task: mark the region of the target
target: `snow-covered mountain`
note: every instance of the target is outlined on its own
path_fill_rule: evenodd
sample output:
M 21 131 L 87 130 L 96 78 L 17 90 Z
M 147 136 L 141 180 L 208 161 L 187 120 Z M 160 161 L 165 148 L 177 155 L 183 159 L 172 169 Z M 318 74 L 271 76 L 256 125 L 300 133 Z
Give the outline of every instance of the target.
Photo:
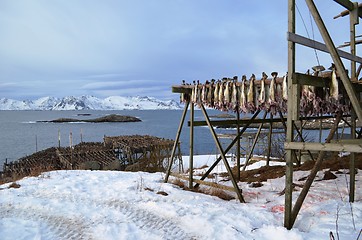
M 22 101 L 4 98 L 0 98 L 0 110 L 144 110 L 167 109 L 181 109 L 180 105 L 176 101 L 172 100 L 165 101 L 157 99 L 153 97 L 129 97 L 113 96 L 103 99 L 92 96 L 85 95 L 80 97 L 69 96 L 61 98 L 47 97 L 43 97 L 36 100 L 22 100 Z

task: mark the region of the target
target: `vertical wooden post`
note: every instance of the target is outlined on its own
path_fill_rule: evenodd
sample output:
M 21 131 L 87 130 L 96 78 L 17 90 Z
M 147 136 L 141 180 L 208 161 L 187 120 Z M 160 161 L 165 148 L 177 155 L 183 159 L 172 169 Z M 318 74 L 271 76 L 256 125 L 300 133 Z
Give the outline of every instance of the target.
M 194 143 L 194 103 L 191 103 L 190 108 L 190 144 L 189 169 L 189 188 L 192 189 L 193 187 L 193 165 Z
M 170 160 L 168 164 L 167 173 L 166 171 L 165 181 L 163 182 L 167 183 L 168 181 L 171 170 L 173 158 L 174 158 L 177 146 L 179 147 L 179 140 L 182 130 L 183 125 L 185 120 L 186 115 L 190 101 L 186 101 L 188 102 L 185 105 L 185 106 L 181 119 L 176 136 L 172 151 Z
M 82 144 L 83 142 L 83 132 L 81 127 L 80 132 L 80 140 Z
M 237 181 L 240 181 L 240 150 L 241 146 L 240 141 L 240 137 L 238 137 L 237 140 L 236 154 L 237 156 L 236 155 L 237 167 L 237 173 L 236 177 Z M 238 108 L 236 112 L 237 118 L 237 136 L 240 131 L 240 122 L 239 124 L 240 118 L 240 113 Z
M 60 133 L 60 129 L 58 129 L 58 148 L 60 148 L 61 144 L 61 138 Z
M 38 152 L 38 144 L 37 135 L 35 135 L 35 152 Z
M 269 115 L 270 121 L 269 125 L 268 140 L 268 148 L 267 157 L 266 166 L 269 166 L 270 162 L 270 158 L 272 145 L 272 138 L 273 124 L 272 119 L 273 121 L 273 116 L 270 112 L 270 117 Z
M 288 40 L 288 99 L 287 108 L 288 112 L 287 119 L 287 127 L 286 142 L 293 142 L 293 121 L 296 115 L 297 114 L 293 113 L 299 111 L 299 108 L 295 109 L 297 111 L 293 111 L 293 101 L 297 101 L 296 96 L 297 93 L 294 92 L 293 80 L 295 69 L 295 43 Z M 293 179 L 293 159 L 292 150 L 288 149 L 286 152 L 286 167 L 285 190 L 285 202 L 284 221 L 284 225 L 287 229 L 291 229 L 293 224 L 291 220 L 292 216 L 292 195 L 293 185 L 292 187 Z M 295 33 L 295 0 L 288 0 L 288 32 Z
M 359 23 L 358 10 L 358 3 L 356 2 L 354 3 L 354 8 L 355 9 L 350 12 L 350 46 L 351 54 L 356 56 L 355 25 Z M 349 202 L 354 202 L 355 194 L 355 158 L 356 154 L 351 152 L 349 165 L 350 169 L 350 181 L 349 198 Z M 355 109 L 352 109 L 351 114 L 351 121 L 352 125 L 351 130 L 351 138 L 354 139 L 356 138 L 356 114 L 354 110 Z M 351 61 L 351 77 L 352 81 L 357 81 L 357 74 L 356 63 L 355 61 Z M 357 98 L 360 99 L 358 93 Z

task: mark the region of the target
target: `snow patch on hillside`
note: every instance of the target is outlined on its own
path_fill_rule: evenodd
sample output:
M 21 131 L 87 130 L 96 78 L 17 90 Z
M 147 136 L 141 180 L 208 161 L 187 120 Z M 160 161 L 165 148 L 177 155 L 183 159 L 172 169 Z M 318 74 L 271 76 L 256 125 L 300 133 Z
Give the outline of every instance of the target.
M 22 101 L 4 98 L 0 98 L 0 110 L 149 110 L 164 109 L 177 110 L 181 108 L 177 102 L 173 100 L 169 100 L 165 101 L 157 99 L 153 97 L 139 97 L 141 96 L 133 97 L 112 96 L 102 99 L 93 96 L 85 95 L 80 97 L 69 96 L 61 98 L 47 97 L 43 97 L 36 100 L 24 100 Z

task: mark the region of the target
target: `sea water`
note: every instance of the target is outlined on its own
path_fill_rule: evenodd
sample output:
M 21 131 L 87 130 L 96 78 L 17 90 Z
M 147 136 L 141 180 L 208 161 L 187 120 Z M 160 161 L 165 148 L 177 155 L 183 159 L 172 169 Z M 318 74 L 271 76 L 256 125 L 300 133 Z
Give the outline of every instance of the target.
M 0 111 L 0 172 L 5 161 L 14 161 L 20 158 L 38 151 L 51 147 L 57 147 L 59 144 L 59 136 L 61 146 L 75 145 L 81 142 L 103 142 L 103 136 L 109 136 L 132 135 L 150 135 L 163 138 L 171 139 L 175 139 L 182 115 L 183 110 L 132 110 L 110 111 L 81 110 L 83 111 Z M 219 152 L 211 135 L 210 130 L 207 126 L 203 126 L 194 128 L 194 154 L 218 154 Z M 140 118 L 142 122 L 133 122 L 89 123 L 85 122 L 69 123 L 61 123 L 39 122 L 52 120 L 60 118 L 91 119 L 108 115 L 114 114 L 134 116 Z M 188 113 L 180 137 L 182 155 L 189 155 L 190 129 L 187 124 L 189 117 Z M 233 134 L 237 133 L 235 129 L 215 129 L 216 133 Z M 313 141 L 317 141 L 318 131 L 309 131 L 308 140 Z M 229 145 L 232 139 L 230 138 L 220 138 L 223 150 Z M 195 110 L 195 120 L 205 120 L 201 111 Z M 214 110 L 208 110 L 210 116 L 220 115 L 220 111 Z M 325 138 L 328 132 L 324 131 L 323 138 Z M 252 131 L 257 129 L 248 129 Z

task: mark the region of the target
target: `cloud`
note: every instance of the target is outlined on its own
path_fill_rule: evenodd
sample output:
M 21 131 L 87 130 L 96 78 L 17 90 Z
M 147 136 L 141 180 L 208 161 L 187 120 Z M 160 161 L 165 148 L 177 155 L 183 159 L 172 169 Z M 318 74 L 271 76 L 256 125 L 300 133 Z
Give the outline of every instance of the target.
M 19 87 L 5 87 L 9 91 L 0 90 L 1 95 L 26 96 L 97 94 L 104 95 L 114 93 L 131 95 L 153 94 L 160 97 L 169 96 L 171 92 L 167 93 L 172 85 L 180 83 L 182 79 L 189 81 L 207 79 L 246 74 L 277 71 L 284 73 L 287 69 L 287 42 L 285 37 L 287 29 L 287 3 L 281 1 L 269 3 L 259 1 L 179 0 L 131 0 L 82 1 L 44 0 L 1 0 L 0 5 L 0 83 L 12 83 Z M 345 18 L 337 21 L 330 19 L 344 9 L 335 4 L 326 3 L 321 1 L 317 4 L 325 10 L 322 14 L 336 42 L 348 41 L 349 34 Z M 298 64 L 297 68 L 303 71 L 315 64 L 315 55 L 313 51 L 298 48 L 297 54 Z M 298 2 L 298 6 L 311 35 L 310 16 L 304 4 Z M 305 35 L 301 17 L 297 16 L 297 30 Z M 314 25 L 315 39 L 320 41 L 320 35 Z M 330 63 L 330 59 L 321 54 L 321 61 Z

